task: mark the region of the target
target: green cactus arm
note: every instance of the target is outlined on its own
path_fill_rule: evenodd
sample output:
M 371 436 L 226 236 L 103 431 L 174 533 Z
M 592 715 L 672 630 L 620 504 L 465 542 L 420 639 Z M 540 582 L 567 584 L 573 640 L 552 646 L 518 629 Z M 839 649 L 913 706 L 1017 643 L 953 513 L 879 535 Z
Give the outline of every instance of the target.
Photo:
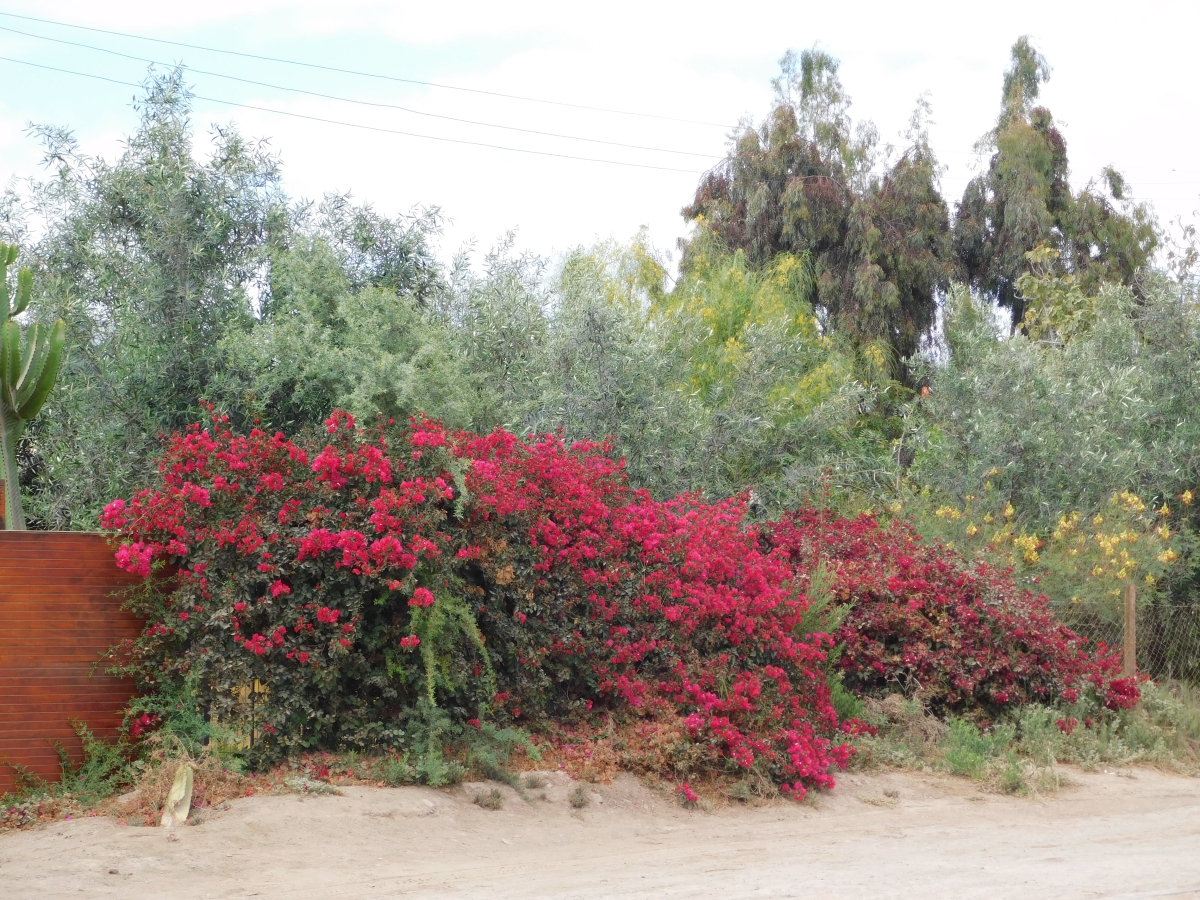
M 23 385 L 27 384 L 29 380 L 29 370 L 38 354 L 38 345 L 42 329 L 39 323 L 33 323 L 26 332 L 26 340 L 24 350 L 22 351 L 17 371 L 17 376 L 12 385 L 12 389 L 19 392 Z
M 15 316 L 20 314 L 28 307 L 32 294 L 32 272 L 27 268 L 22 268 L 18 275 L 18 288 L 15 303 L 12 308 L 11 316 Z
M 18 253 L 18 247 L 15 243 L 6 245 L 7 249 L 7 253 L 5 261 L 6 266 L 14 263 Z
M 49 338 L 48 329 L 36 322 L 26 334 L 27 343 L 25 354 L 28 358 L 28 364 L 23 360 L 20 378 L 14 389 L 15 393 L 14 408 L 22 406 L 32 394 L 43 370 L 48 354 Z
M 3 353 L 5 365 L 0 370 L 0 378 L 3 382 L 6 393 L 10 392 L 15 388 L 20 360 L 20 329 L 18 323 L 10 319 L 3 323 L 2 339 L 3 343 Z
M 32 393 L 16 410 L 20 419 L 27 421 L 37 416 L 55 383 L 61 361 L 61 356 L 66 336 L 66 323 L 60 318 L 51 328 L 45 361 Z
M 8 321 L 0 321 L 0 396 L 7 387 L 7 380 L 6 375 L 8 368 L 8 343 L 7 339 L 8 329 Z

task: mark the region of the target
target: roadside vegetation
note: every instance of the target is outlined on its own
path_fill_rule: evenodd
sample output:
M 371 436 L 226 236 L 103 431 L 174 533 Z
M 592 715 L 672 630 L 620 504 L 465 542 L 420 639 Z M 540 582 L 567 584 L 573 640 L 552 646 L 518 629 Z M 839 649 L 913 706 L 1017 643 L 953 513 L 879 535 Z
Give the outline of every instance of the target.
M 960 199 L 943 197 L 921 102 L 900 150 L 883 145 L 871 124 L 853 121 L 835 60 L 817 49 L 785 55 L 766 119 L 745 126 L 682 212 L 694 226 L 678 268 L 642 234 L 545 259 L 515 252 L 511 241 L 437 262 L 438 209 L 391 218 L 339 195 L 299 204 L 283 194 L 280 159 L 228 127 L 198 138 L 182 71 L 151 73 L 125 152 L 114 162 L 83 156 L 68 130 L 38 126 L 52 177 L 15 185 L 5 195 L 0 238 L 20 244 L 34 284 L 25 322 L 63 320 L 68 336 L 55 390 L 25 427 L 14 459 L 31 528 L 107 529 L 119 543 L 118 564 L 149 579 L 128 601 L 147 630 L 104 663 L 139 685 L 118 744 L 80 734 L 85 760 L 52 786 L 28 778 L 0 807 L 2 826 L 90 810 L 153 819 L 176 759 L 194 762 L 201 810 L 253 790 L 311 790 L 326 782 L 444 785 L 479 776 L 528 792 L 519 772 L 557 765 L 588 781 L 631 770 L 690 804 L 806 796 L 848 767 L 887 765 L 951 773 L 1006 793 L 1042 793 L 1064 784 L 1063 766 L 1154 765 L 1194 773 L 1200 758 L 1200 621 L 1196 582 L 1200 476 L 1200 332 L 1194 230 L 1166 231 L 1113 169 L 1072 190 L 1065 141 L 1037 96 L 1050 70 L 1027 38 L 1015 42 L 994 129 L 981 139 L 984 167 Z M 1123 677 L 1111 634 L 1131 582 L 1142 609 L 1175 623 L 1139 676 Z

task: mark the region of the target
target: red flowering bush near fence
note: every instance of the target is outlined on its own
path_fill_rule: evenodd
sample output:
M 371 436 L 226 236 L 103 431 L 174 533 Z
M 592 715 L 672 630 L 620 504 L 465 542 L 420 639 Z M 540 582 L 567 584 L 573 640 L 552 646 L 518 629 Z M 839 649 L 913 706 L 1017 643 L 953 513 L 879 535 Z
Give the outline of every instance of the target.
M 1101 646 L 1096 654 L 1084 640 L 1052 617 L 1045 597 L 1017 588 L 1008 573 L 981 565 L 969 571 L 962 560 L 939 544 L 924 544 L 908 525 L 898 522 L 882 525 L 868 515 L 847 521 L 807 509 L 787 516 L 770 528 L 771 545 L 803 573 L 824 559 L 831 572 L 836 600 L 852 607 L 835 636 L 845 649 L 839 660 L 847 685 L 860 693 L 880 693 L 900 688 L 917 693 L 938 713 L 978 710 L 992 714 L 1031 701 L 1053 703 L 1061 699 L 1071 703 L 1090 690 L 1109 708 L 1130 708 L 1140 699 L 1135 678 L 1120 679 L 1120 655 Z
M 268 687 L 254 712 L 263 735 L 255 753 L 265 759 L 294 747 L 399 744 L 415 719 L 436 709 L 453 721 L 537 722 L 545 717 L 571 715 L 598 722 L 604 712 L 680 722 L 717 764 L 735 768 L 756 766 L 790 789 L 833 782 L 829 772 L 849 756 L 830 701 L 824 669 L 828 635 L 797 633 L 807 602 L 791 588 L 792 569 L 761 549 L 738 503 L 708 505 L 688 497 L 662 504 L 628 488 L 622 466 L 600 445 L 565 445 L 553 435 L 527 443 L 501 431 L 485 437 L 447 433 L 433 421 L 361 429 L 345 414 L 328 420 L 329 445 L 306 449 L 278 434 L 234 435 L 221 418 L 170 438 L 160 463 L 161 485 L 107 508 L 104 522 L 124 538 L 117 558 L 126 569 L 146 572 L 157 559 L 177 565 L 179 581 L 170 596 L 141 600 L 150 627 L 133 651 L 144 690 L 189 677 L 198 686 L 200 707 L 223 719 L 238 717 L 236 690 L 257 680 Z
M 224 721 L 245 717 L 237 689 L 261 682 L 253 713 L 259 761 L 306 747 L 403 745 L 423 729 L 564 720 L 596 725 L 611 716 L 655 721 L 684 734 L 708 764 L 734 772 L 752 767 L 799 796 L 811 785 L 827 785 L 851 752 L 830 700 L 827 651 L 839 640 L 847 645 L 839 663 L 860 689 L 913 680 L 946 709 L 1054 697 L 1103 680 L 1109 661 L 1091 662 L 1077 639 L 996 577 L 968 576 L 944 549 L 923 546 L 904 529 L 881 530 L 872 520 L 822 522 L 813 513 L 752 527 L 739 501 L 711 504 L 686 496 L 663 503 L 631 488 L 607 445 L 565 444 L 553 435 L 525 441 L 501 430 L 486 436 L 448 432 L 431 420 L 362 429 L 346 414 L 332 415 L 325 446 L 304 447 L 277 433 L 233 434 L 222 417 L 169 438 L 160 462 L 160 485 L 109 505 L 103 521 L 123 538 L 117 561 L 131 571 L 146 572 L 160 560 L 178 569 L 173 591 L 137 600 L 149 627 L 131 651 L 143 691 L 190 682 L 200 708 Z M 855 605 L 835 638 L 806 623 L 808 572 L 819 558 L 832 561 L 838 599 Z

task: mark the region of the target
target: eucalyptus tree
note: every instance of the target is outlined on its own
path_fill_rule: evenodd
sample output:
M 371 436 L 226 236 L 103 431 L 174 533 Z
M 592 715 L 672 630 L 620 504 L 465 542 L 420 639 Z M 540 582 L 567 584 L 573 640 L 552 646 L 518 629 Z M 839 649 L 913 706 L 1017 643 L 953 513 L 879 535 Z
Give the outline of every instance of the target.
M 1051 68 L 1026 35 L 1012 46 L 1010 66 L 1003 79 L 1001 111 L 995 127 L 982 138 L 976 148 L 989 155 L 986 169 L 968 183 L 956 214 L 952 239 L 962 269 L 971 286 L 1011 312 L 1013 328 L 1022 326 L 1026 305 L 1016 281 L 1031 269 L 1027 254 L 1043 245 L 1058 252 L 1056 269 L 1078 276 L 1083 291 L 1094 294 L 1103 281 L 1131 284 L 1137 272 L 1148 263 L 1160 239 L 1148 207 L 1128 201 L 1128 184 L 1111 166 L 1077 193 L 1070 188 L 1067 144 L 1048 109 L 1037 103 L 1042 85 L 1049 79 Z
M 704 177 L 683 215 L 730 250 L 742 250 L 752 267 L 766 267 L 784 252 L 798 257 L 809 271 L 804 298 L 822 314 L 828 328 L 861 347 L 872 345 L 885 349 L 893 375 L 907 378 L 906 360 L 914 354 L 935 320 L 937 293 L 948 285 L 952 266 L 948 210 L 938 187 L 939 166 L 929 145 L 926 129 L 927 106 L 922 100 L 908 135 L 909 145 L 895 160 L 882 155 L 877 134 L 871 123 L 854 124 L 849 114 L 850 101 L 838 77 L 838 60 L 815 48 L 783 56 L 772 110 L 761 125 L 745 123 L 736 134 L 725 161 Z M 691 256 L 685 250 L 684 269 Z

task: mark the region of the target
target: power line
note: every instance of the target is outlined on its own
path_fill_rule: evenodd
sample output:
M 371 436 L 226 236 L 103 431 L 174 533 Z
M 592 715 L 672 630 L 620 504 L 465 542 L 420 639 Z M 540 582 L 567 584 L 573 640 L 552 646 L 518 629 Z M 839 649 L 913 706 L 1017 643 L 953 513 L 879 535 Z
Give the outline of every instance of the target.
M 509 94 L 348 69 L 283 58 L 279 58 L 211 47 L 80 25 L 53 20 L 4 12 L 0 12 L 0 16 L 121 37 L 270 62 L 402 83 L 477 94 L 512 100 L 586 110 L 596 112 L 723 128 L 735 128 L 733 125 L 604 107 Z
M 195 94 L 191 94 L 194 98 L 224 105 L 317 122 L 376 132 L 456 144 L 548 157 L 662 171 L 680 172 L 690 174 L 703 174 L 703 171 L 599 158 L 585 157 L 547 151 L 519 148 L 474 141 L 422 134 L 325 118 Z M 141 84 L 17 59 L 0 55 L 1 61 L 97 80 L 128 87 L 141 88 Z
M 386 109 L 392 109 L 412 114 L 461 123 L 561 139 L 593 143 L 610 146 L 711 159 L 716 158 L 709 154 L 592 138 L 486 122 L 423 111 L 394 104 L 348 98 L 287 86 L 268 83 L 212 71 L 185 66 L 188 71 L 252 85 L 301 94 L 341 102 Z M 0 26 L 0 31 L 104 53 L 135 61 L 159 66 L 178 67 L 178 65 L 132 55 L 102 47 L 40 35 Z

